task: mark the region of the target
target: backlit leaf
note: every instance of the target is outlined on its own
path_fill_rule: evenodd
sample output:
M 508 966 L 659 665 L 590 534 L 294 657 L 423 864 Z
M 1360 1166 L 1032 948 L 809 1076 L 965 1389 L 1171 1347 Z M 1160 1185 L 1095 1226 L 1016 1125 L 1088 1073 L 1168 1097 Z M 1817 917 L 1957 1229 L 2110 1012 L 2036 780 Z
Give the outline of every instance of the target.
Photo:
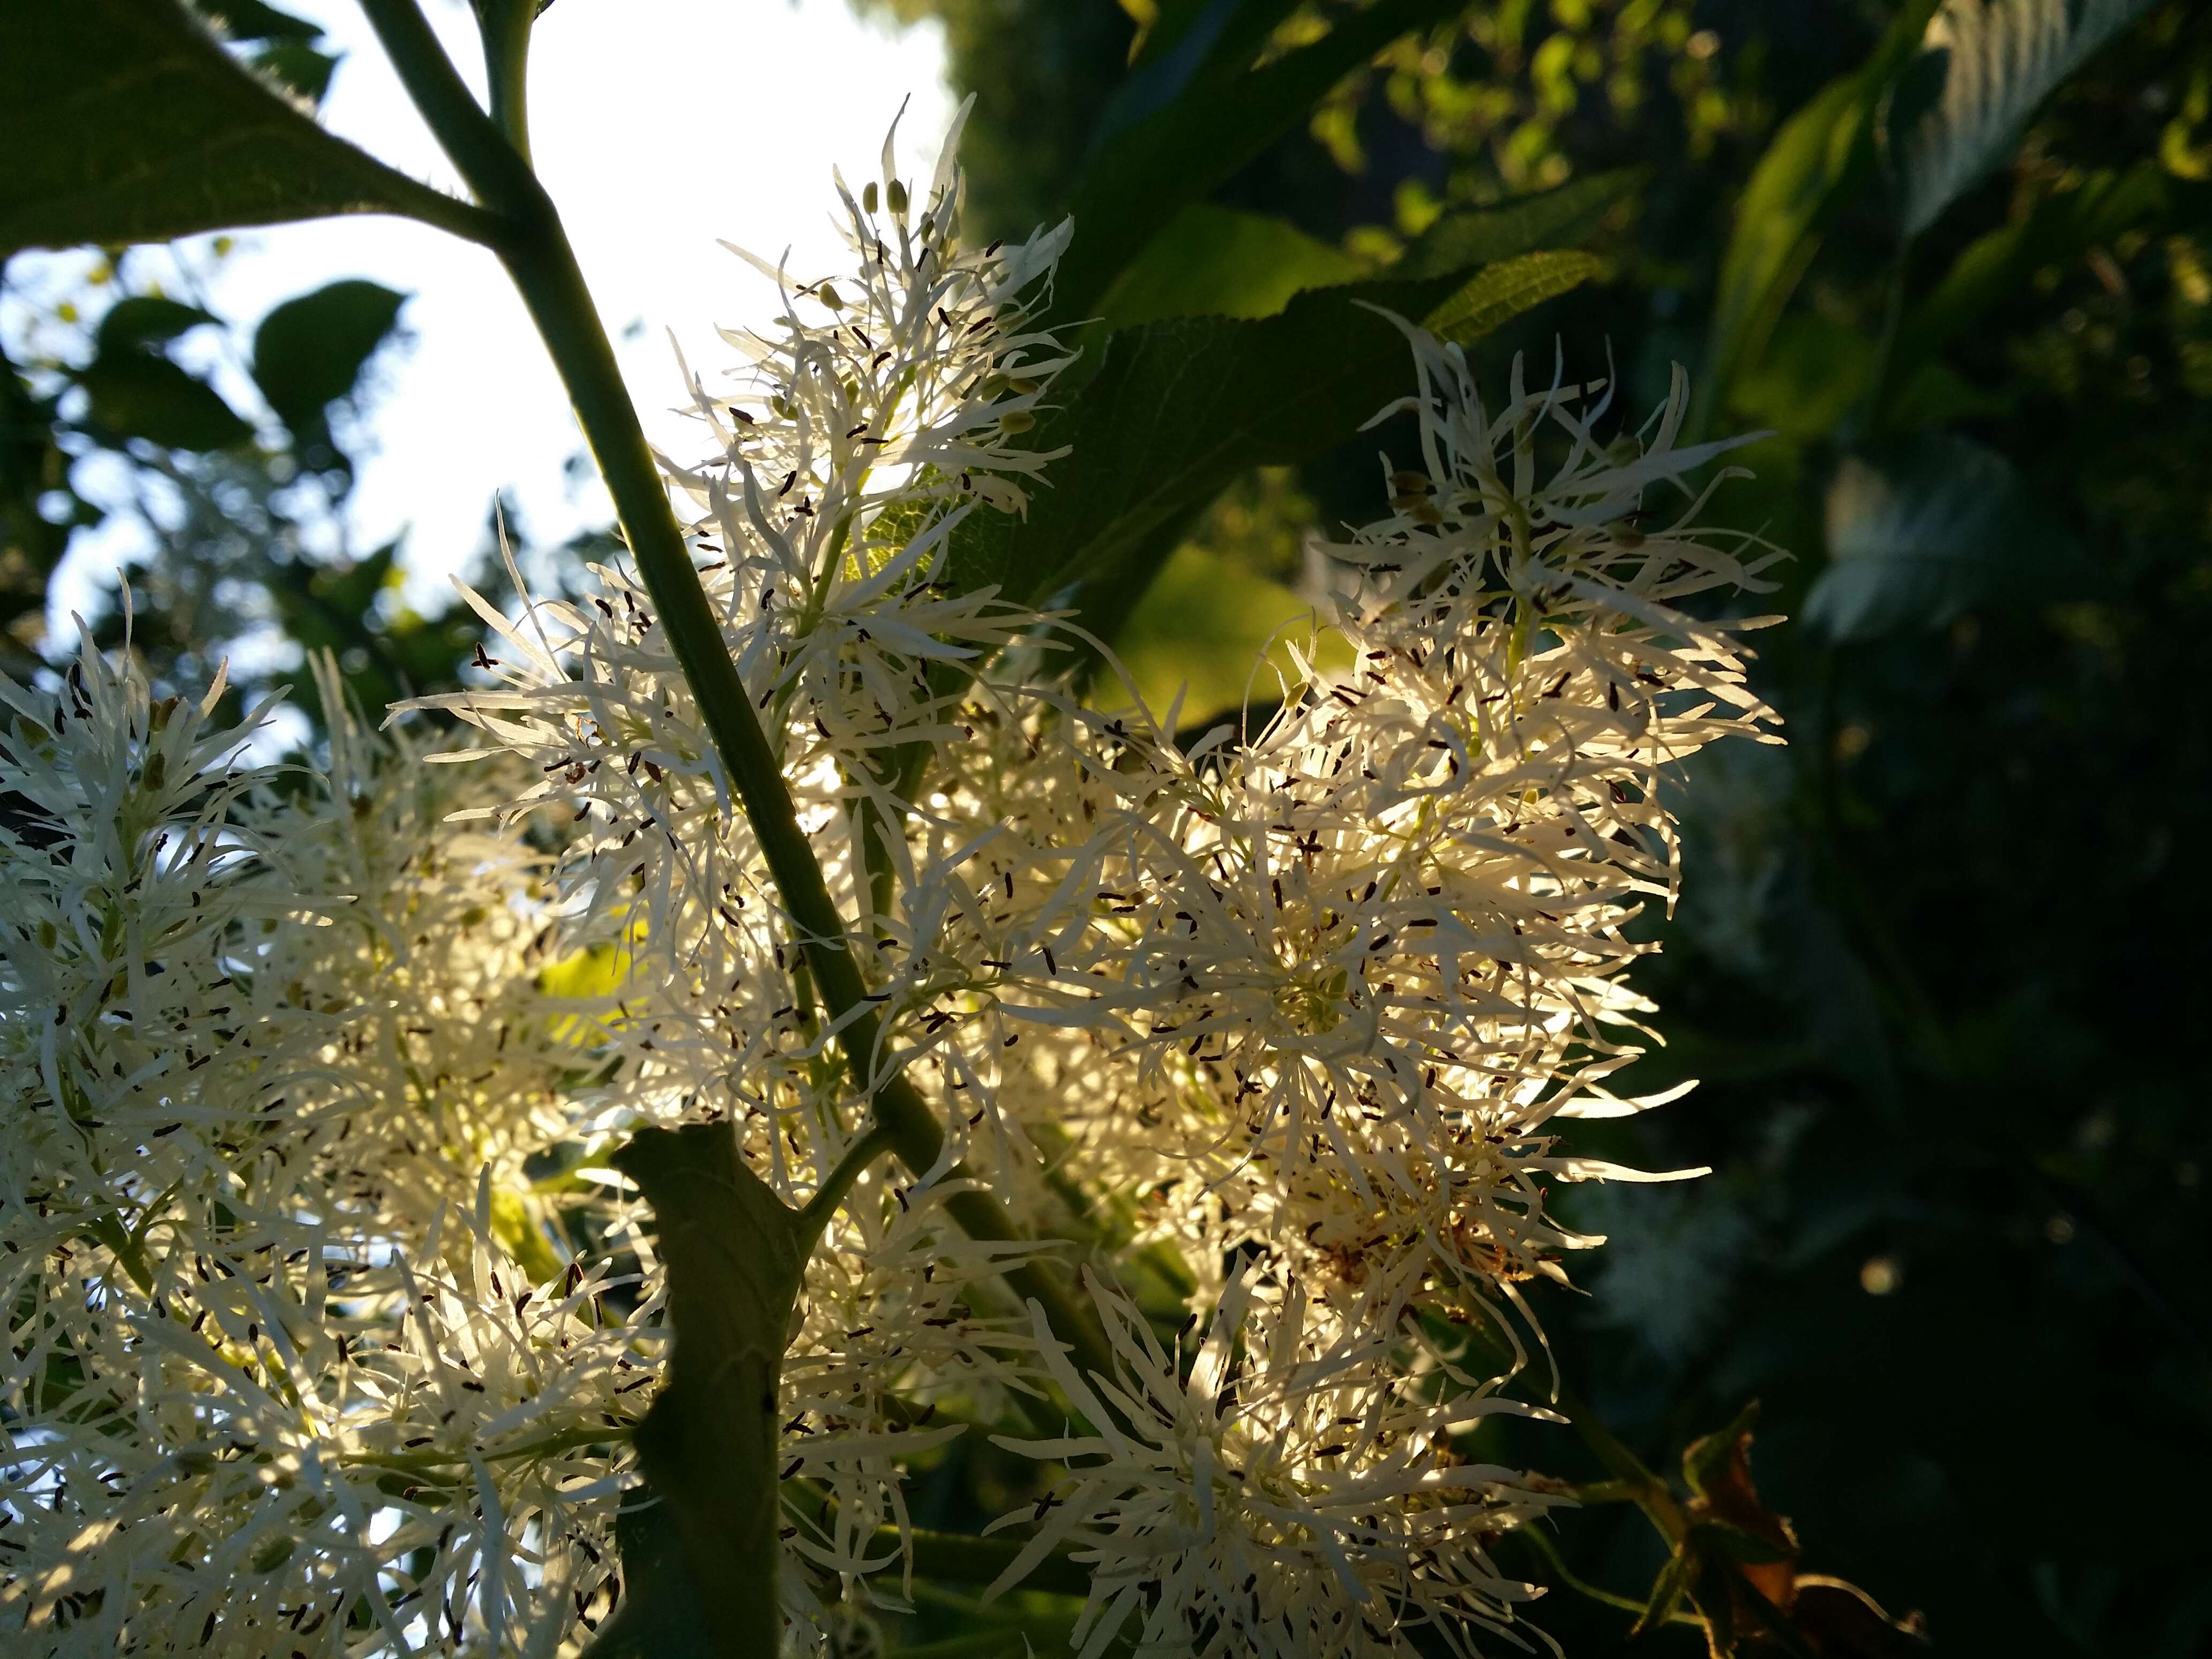
M 1172 316 L 1214 315 L 1249 319 L 1273 315 L 1302 289 L 1352 282 L 1368 273 L 1362 263 L 1299 230 L 1286 221 L 1206 204 L 1185 208 L 1121 276 L 1099 307 L 1103 322 L 1116 330 Z
M 1604 263 L 1595 256 L 1576 249 L 1531 252 L 1481 270 L 1429 316 L 1425 325 L 1438 336 L 1462 343 L 1473 343 L 1539 303 L 1565 293 L 1600 274 Z
M 1627 198 L 1644 176 L 1632 168 L 1597 174 L 1489 207 L 1446 213 L 1408 246 L 1388 273 L 1394 280 L 1412 281 L 1445 276 L 1501 261 L 1540 249 L 1569 247 L 1586 240 L 1611 210 Z
M 1952 201 L 2010 156 L 2033 110 L 2062 81 L 2115 34 L 2149 9 L 2152 0 L 1948 0 L 1927 25 L 1921 58 L 1942 74 L 1936 99 L 1904 125 L 1895 138 L 1904 182 L 1903 224 L 1908 237 L 1924 230 Z

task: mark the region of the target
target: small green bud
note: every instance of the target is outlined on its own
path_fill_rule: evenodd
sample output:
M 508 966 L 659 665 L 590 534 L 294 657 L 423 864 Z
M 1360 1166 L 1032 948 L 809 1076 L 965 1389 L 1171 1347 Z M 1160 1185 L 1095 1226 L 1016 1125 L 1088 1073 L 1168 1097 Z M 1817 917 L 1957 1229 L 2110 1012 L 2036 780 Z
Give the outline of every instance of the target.
M 1029 431 L 1035 424 L 1035 417 L 1027 410 L 1014 410 L 1006 411 L 1000 416 L 999 423 L 1002 432 L 1011 434 Z
M 817 289 L 816 296 L 823 305 L 833 310 L 841 310 L 844 302 L 830 283 L 824 281 Z
M 894 179 L 888 182 L 886 191 L 890 210 L 895 218 L 903 219 L 908 212 L 909 200 L 908 191 L 902 182 Z
M 878 186 L 872 181 L 865 185 L 862 195 L 862 205 L 866 213 L 872 215 L 877 211 L 878 198 Z
M 143 769 L 143 778 L 146 787 L 151 792 L 159 792 L 165 787 L 167 773 L 166 756 L 157 751 L 149 756 Z

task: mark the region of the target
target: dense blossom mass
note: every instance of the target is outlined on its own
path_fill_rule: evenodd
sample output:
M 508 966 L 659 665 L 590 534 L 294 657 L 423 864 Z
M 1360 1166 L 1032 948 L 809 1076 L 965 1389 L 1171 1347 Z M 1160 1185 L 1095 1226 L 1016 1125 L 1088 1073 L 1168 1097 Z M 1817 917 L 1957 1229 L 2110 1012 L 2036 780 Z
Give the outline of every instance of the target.
M 693 382 L 708 453 L 669 475 L 690 510 L 697 569 L 847 925 L 881 1049 L 947 1127 L 935 1168 L 865 1162 L 871 1120 L 763 859 L 640 580 L 611 564 L 583 595 L 499 613 L 485 684 L 433 700 L 442 752 L 342 714 L 318 760 L 243 764 L 264 714 L 153 699 L 132 669 L 88 647 L 51 689 L 0 686 L 0 1245 L 10 1346 L 0 1437 L 0 1632 L 19 1654 L 576 1654 L 621 1598 L 614 1527 L 669 1335 L 651 1221 L 609 1159 L 638 1125 L 726 1123 L 753 1170 L 795 1206 L 860 1167 L 812 1255 L 781 1381 L 786 1606 L 798 1651 L 910 1586 L 905 1478 L 970 1432 L 1037 1462 L 1037 1498 L 1002 1519 L 1009 1585 L 1048 1554 L 1089 1571 L 1075 1649 L 1301 1658 L 1486 1650 L 1534 1593 L 1491 1561 L 1490 1541 L 1559 1502 L 1547 1482 L 1486 1462 L 1469 1438 L 1492 1414 L 1543 1413 L 1504 1392 L 1530 1321 L 1521 1288 L 1589 1244 L 1547 1211 L 1559 1182 L 1633 1175 L 1577 1153 L 1563 1126 L 1651 1105 L 1614 1085 L 1641 1040 L 1631 920 L 1676 888 L 1662 769 L 1721 736 L 1773 739 L 1732 623 L 1695 619 L 1689 601 L 1756 586 L 1768 550 L 1704 531 L 1691 476 L 1728 446 L 1678 446 L 1684 386 L 1640 434 L 1608 424 L 1609 388 L 1525 379 L 1486 405 L 1463 350 L 1408 326 L 1419 460 L 1385 471 L 1389 513 L 1328 552 L 1335 578 L 1277 701 L 1194 734 L 1113 693 L 1114 665 L 1073 623 L 966 582 L 955 555 L 969 515 L 1023 512 L 1055 457 L 1024 441 L 1072 351 L 1037 327 L 1066 226 L 1013 247 L 963 248 L 956 170 L 911 196 L 886 147 L 883 179 L 839 195 L 852 262 L 828 280 L 791 282 L 729 383 Z M 1042 1256 L 1076 1269 L 1115 1361 L 1080 1370 L 1040 1307 L 1010 1296 L 1001 1270 Z M 1014 1213 L 1021 1240 L 970 1240 L 948 1207 L 981 1190 Z

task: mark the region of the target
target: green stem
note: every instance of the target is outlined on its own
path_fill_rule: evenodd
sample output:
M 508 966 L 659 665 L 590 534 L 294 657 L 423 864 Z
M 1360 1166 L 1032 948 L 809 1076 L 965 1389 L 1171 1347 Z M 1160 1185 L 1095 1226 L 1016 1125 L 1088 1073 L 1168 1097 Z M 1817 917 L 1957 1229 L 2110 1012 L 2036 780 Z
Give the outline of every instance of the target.
M 602 1425 L 567 1431 L 507 1448 L 478 1453 L 483 1462 L 491 1463 L 552 1455 L 562 1451 L 587 1446 L 623 1443 L 634 1437 L 630 1426 Z M 439 1451 L 418 1453 L 369 1452 L 343 1453 L 337 1461 L 343 1466 L 370 1466 L 410 1473 L 469 1467 L 469 1454 Z
M 798 1218 L 810 1237 L 818 1236 L 860 1174 L 892 1148 L 889 1133 L 878 1124 L 854 1143 L 810 1200 L 800 1211 Z
M 1609 1431 L 1587 1403 L 1563 1383 L 1555 1382 L 1555 1398 L 1579 1437 L 1618 1478 L 1625 1496 L 1636 1503 L 1669 1545 L 1679 1543 L 1687 1532 L 1687 1522 L 1668 1486 L 1643 1464 L 1634 1453 Z
M 85 1234 L 106 1248 L 141 1293 L 150 1297 L 154 1289 L 152 1265 L 143 1247 L 142 1241 L 124 1227 L 118 1217 L 111 1213 L 94 1219 L 87 1224 Z
M 531 162 L 527 116 L 527 58 L 532 28 L 538 9 L 538 0 L 477 0 L 479 32 L 485 59 L 492 121 L 526 165 Z
M 903 1164 L 917 1176 L 936 1166 L 945 1135 L 933 1113 L 894 1063 L 821 870 L 799 827 L 786 781 L 738 673 L 673 513 L 594 304 L 550 197 L 460 81 L 413 0 L 362 0 L 363 6 L 415 103 L 466 181 L 507 225 L 495 245 L 559 371 L 659 619 L 761 847 L 825 1006 L 844 1021 L 839 1038 L 856 1085 Z M 1111 1373 L 1111 1350 L 1094 1314 L 1054 1275 L 1032 1262 L 1004 1275 L 1019 1297 L 1037 1301 L 1083 1368 Z M 1001 1243 L 1021 1237 L 1005 1209 L 986 1193 L 969 1189 L 948 1200 L 947 1211 L 971 1237 Z
M 1637 1615 L 1643 1613 L 1644 1603 L 1605 1589 L 1583 1580 L 1570 1569 L 1551 1540 L 1535 1525 L 1518 1528 L 1510 1535 L 1526 1542 L 1543 1558 L 1553 1576 L 1560 1586 L 1589 1600 Z M 1704 1620 L 1678 1610 L 1669 1614 L 1665 1622 L 1705 1628 Z

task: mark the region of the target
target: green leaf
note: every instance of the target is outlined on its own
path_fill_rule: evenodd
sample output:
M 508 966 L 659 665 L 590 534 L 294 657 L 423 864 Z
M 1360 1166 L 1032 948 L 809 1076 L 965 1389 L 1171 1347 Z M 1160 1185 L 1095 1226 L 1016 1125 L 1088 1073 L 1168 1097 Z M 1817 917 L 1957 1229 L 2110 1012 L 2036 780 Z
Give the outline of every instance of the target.
M 1462 344 L 1471 343 L 1544 301 L 1559 296 L 1600 274 L 1606 266 L 1596 256 L 1578 250 L 1531 252 L 1482 270 L 1430 315 L 1425 325 L 1441 337 Z
M 1644 177 L 1638 169 L 1623 169 L 1594 175 L 1492 207 L 1445 214 L 1409 245 L 1387 274 L 1394 280 L 1410 281 L 1447 276 L 1536 250 L 1571 246 L 1588 239 L 1611 210 L 1627 197 Z
M 95 337 L 96 348 L 102 356 L 142 348 L 157 349 L 195 327 L 218 323 L 219 319 L 204 309 L 156 295 L 125 297 L 111 307 L 101 319 Z
M 2148 9 L 2154 0 L 1948 0 L 1926 27 L 1921 53 L 1930 71 L 1941 67 L 1940 95 L 1893 132 L 1903 182 L 1902 222 L 1908 238 L 1927 228 L 1951 202 L 2011 155 L 2028 118 L 2044 98 L 2106 42 Z
M 174 0 L 18 0 L 9 9 L 0 76 L 0 254 L 21 247 L 154 241 L 208 230 L 351 212 L 405 212 L 458 228 L 471 212 L 327 134 L 240 63 Z
M 1552 234 L 1586 234 L 1635 182 L 1634 173 L 1616 172 L 1492 209 L 1455 215 L 1407 251 L 1415 278 L 1302 290 L 1275 315 L 1262 319 L 1168 319 L 1122 331 L 1086 348 L 1095 369 L 1068 404 L 1042 416 L 1034 445 L 1043 451 L 1069 446 L 1021 520 L 985 512 L 971 515 L 954 538 L 955 580 L 969 586 L 995 583 L 1032 600 L 1059 592 L 1071 578 L 1086 579 L 1085 614 L 1096 632 L 1112 637 L 1177 543 L 1188 520 L 1250 466 L 1300 462 L 1337 445 L 1409 385 L 1405 338 L 1369 305 L 1425 319 L 1455 295 L 1451 280 L 1472 262 L 1525 256 Z M 1471 309 L 1455 337 L 1471 343 L 1478 321 Z M 1529 305 L 1546 298 L 1540 283 L 1522 292 Z
M 1632 1638 L 1664 1626 L 1680 1606 L 1688 1590 L 1695 1559 L 1686 1545 L 1680 1545 L 1656 1576 L 1644 1607 L 1629 1633 Z
M 280 40 L 252 54 L 250 61 L 258 71 L 313 105 L 320 106 L 337 64 L 336 58 L 305 44 Z
M 1411 386 L 1407 343 L 1398 327 L 1376 308 L 1423 319 L 1453 296 L 1449 282 L 1370 283 L 1298 294 L 1279 315 L 1261 319 L 1168 319 L 1114 335 L 1093 348 L 1100 366 L 1068 404 L 1042 416 L 1034 434 L 1038 450 L 1070 447 L 1020 519 L 988 512 L 972 513 L 953 538 L 953 580 L 965 588 L 995 583 L 1025 602 L 1062 594 L 1073 581 L 1090 584 L 1083 600 L 1091 627 L 1109 636 L 1175 545 L 1183 525 L 1234 479 L 1254 466 L 1298 463 L 1335 446 Z M 1120 597 L 1103 606 L 1097 596 L 1109 587 Z M 1523 290 L 1529 303 L 1542 296 L 1540 289 Z
M 1115 636 L 1115 650 L 1146 706 L 1163 715 L 1181 694 L 1180 723 L 1187 728 L 1227 711 L 1279 700 L 1284 683 L 1278 676 L 1293 672 L 1285 641 L 1304 645 L 1313 603 L 1286 586 L 1243 569 L 1208 549 L 1186 543 L 1179 545 L 1144 591 L 1124 627 Z M 1350 666 L 1350 651 L 1332 634 L 1343 666 Z
M 324 31 L 319 24 L 287 14 L 258 0 L 193 0 L 194 9 L 216 23 L 227 37 L 236 41 L 290 41 L 306 43 L 320 38 Z
M 1102 138 L 1069 204 L 1077 234 L 1054 277 L 1054 313 L 1061 320 L 1090 316 L 1120 273 L 1186 205 L 1200 200 L 1307 112 L 1333 85 L 1401 34 L 1463 9 L 1464 0 L 1384 0 L 1340 18 L 1327 35 L 1255 69 L 1249 66 L 1267 28 L 1286 9 L 1275 0 L 1248 0 L 1247 5 L 1211 7 L 1146 75 L 1137 77 L 1110 109 Z
M 90 398 L 88 425 L 115 439 L 137 437 L 167 448 L 205 451 L 222 450 L 250 439 L 253 430 L 213 389 L 166 357 L 132 349 L 103 355 L 73 377 Z
M 1847 193 L 1865 174 L 1874 155 L 1874 117 L 1900 66 L 1916 49 L 1937 0 L 1911 0 L 1865 64 L 1823 89 L 1783 125 L 1754 170 L 1738 203 L 1735 224 L 1721 268 L 1713 313 L 1707 368 L 1698 391 L 1701 426 L 1712 411 L 1727 407 L 1735 379 L 1757 359 L 1816 249 L 1825 223 Z
M 254 337 L 252 375 L 274 410 L 304 444 L 325 441 L 327 405 L 353 392 L 366 362 L 392 333 L 407 295 L 364 279 L 345 279 L 278 305 L 262 320 Z
M 10 628 L 19 618 L 43 607 L 46 581 L 65 552 L 74 523 L 96 523 L 101 514 L 75 495 L 69 483 L 71 457 L 55 442 L 56 399 L 35 396 L 4 354 L 0 352 L 0 629 Z M 41 507 L 49 496 L 59 496 L 71 505 L 62 522 L 50 521 Z
M 693 1124 L 675 1131 L 642 1128 L 611 1162 L 637 1183 L 655 1213 L 675 1339 L 665 1382 L 635 1436 L 645 1474 L 670 1505 L 684 1565 L 703 1597 L 714 1656 L 744 1659 L 775 1651 L 781 1619 L 773 1595 L 781 1505 L 777 1467 L 779 1370 L 811 1240 L 799 1217 L 744 1164 L 731 1126 Z
M 1209 315 L 1254 319 L 1276 314 L 1300 290 L 1351 282 L 1368 274 L 1362 262 L 1308 235 L 1286 221 L 1204 204 L 1187 206 L 1122 274 L 1099 307 L 1103 322 L 1116 330 L 1169 317 Z
M 1153 23 L 1140 28 L 1128 76 L 1102 107 L 1091 143 L 1095 149 L 1115 135 L 1168 108 L 1206 80 L 1230 77 L 1250 66 L 1272 31 L 1295 9 L 1299 0 L 1167 0 L 1156 8 Z
M 1971 607 L 2005 603 L 2041 604 L 2080 592 L 2090 568 L 2075 538 L 2029 492 L 2014 468 L 2002 457 L 1954 434 L 1932 433 L 1846 458 L 1829 489 L 1826 505 L 1829 564 L 1813 585 L 1804 608 L 1804 623 L 1839 643 L 1905 629 L 1942 626 Z

